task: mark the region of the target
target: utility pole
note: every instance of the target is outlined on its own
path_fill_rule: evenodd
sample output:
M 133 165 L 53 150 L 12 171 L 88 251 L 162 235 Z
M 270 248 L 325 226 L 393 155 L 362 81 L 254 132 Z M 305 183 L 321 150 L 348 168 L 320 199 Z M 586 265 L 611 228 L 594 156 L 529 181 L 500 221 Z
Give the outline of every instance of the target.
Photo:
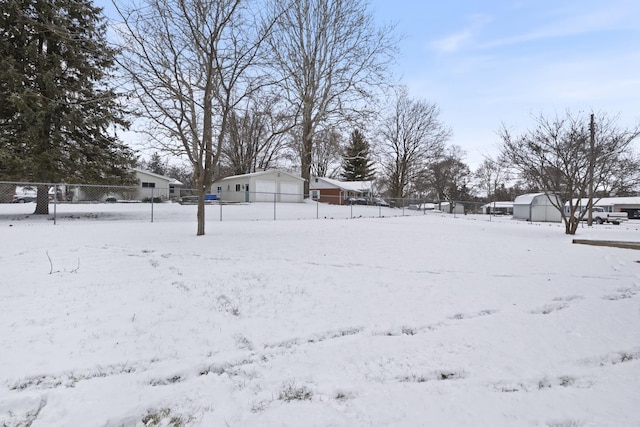
M 589 196 L 588 209 L 588 226 L 591 227 L 593 222 L 593 215 L 592 211 L 593 207 L 593 195 L 594 187 L 593 189 L 594 169 L 594 155 L 595 135 L 594 114 L 592 113 L 590 117 L 590 124 L 589 128 L 590 132 L 590 140 L 589 163 Z

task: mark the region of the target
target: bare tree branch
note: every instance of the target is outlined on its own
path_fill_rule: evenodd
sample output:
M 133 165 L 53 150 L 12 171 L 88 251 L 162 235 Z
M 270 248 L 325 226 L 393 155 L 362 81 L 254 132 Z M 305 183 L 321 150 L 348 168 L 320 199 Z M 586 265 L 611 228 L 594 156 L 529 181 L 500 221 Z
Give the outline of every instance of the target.
M 523 179 L 533 184 L 543 192 L 553 193 L 559 196 L 559 201 L 552 197 L 551 202 L 561 211 L 566 234 L 575 234 L 580 216 L 579 209 L 584 208 L 585 213 L 591 206 L 578 206 L 577 199 L 587 197 L 591 178 L 589 171 L 590 164 L 594 164 L 593 187 L 599 194 L 606 194 L 616 190 L 623 184 L 628 187 L 629 181 L 619 175 L 634 171 L 621 169 L 622 164 L 626 164 L 634 158 L 631 143 L 640 133 L 640 125 L 630 129 L 621 129 L 616 126 L 617 117 L 610 117 L 604 114 L 597 114 L 595 121 L 595 136 L 593 150 L 589 143 L 590 134 L 589 121 L 590 114 L 581 113 L 575 114 L 568 111 L 564 117 L 536 117 L 536 127 L 519 135 L 513 135 L 504 125 L 499 134 L 503 142 L 502 154 Z M 568 211 L 565 211 L 565 203 L 568 203 Z

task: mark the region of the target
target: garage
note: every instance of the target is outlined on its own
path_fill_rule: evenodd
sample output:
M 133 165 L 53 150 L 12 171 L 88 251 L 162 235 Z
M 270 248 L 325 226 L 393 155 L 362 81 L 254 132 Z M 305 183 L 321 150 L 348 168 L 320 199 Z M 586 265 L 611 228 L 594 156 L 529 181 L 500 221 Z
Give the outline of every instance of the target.
M 304 199 L 304 179 L 288 172 L 274 169 L 274 170 L 261 171 L 253 173 L 226 177 L 214 182 L 211 189 L 212 193 L 216 194 L 218 199 L 224 202 L 280 202 L 291 203 L 302 202 Z
M 297 183 L 285 182 L 281 182 L 281 186 L 280 190 L 281 196 L 280 201 L 289 203 L 294 202 L 298 202 L 300 193 L 299 188 Z
M 256 202 L 267 202 L 275 200 L 273 195 L 277 193 L 277 185 L 276 181 L 260 180 L 256 180 L 255 183 L 255 198 L 254 198 Z

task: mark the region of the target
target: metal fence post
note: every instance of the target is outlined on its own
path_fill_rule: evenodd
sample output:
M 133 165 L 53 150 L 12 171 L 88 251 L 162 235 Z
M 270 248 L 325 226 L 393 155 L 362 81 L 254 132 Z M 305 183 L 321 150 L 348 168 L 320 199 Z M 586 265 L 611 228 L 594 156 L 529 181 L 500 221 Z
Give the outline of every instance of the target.
M 154 220 L 154 189 L 152 186 L 151 191 L 151 221 L 153 224 Z
M 276 219 L 276 199 L 277 193 L 273 193 L 274 205 L 274 222 Z
M 57 191 L 57 184 L 54 184 L 54 194 L 53 198 L 54 204 L 54 225 L 58 224 L 57 223 L 57 196 L 58 192 Z
M 219 202 L 220 210 L 220 222 L 222 222 L 223 209 L 223 205 L 220 200 Z
M 316 200 L 316 219 L 319 219 L 319 200 Z

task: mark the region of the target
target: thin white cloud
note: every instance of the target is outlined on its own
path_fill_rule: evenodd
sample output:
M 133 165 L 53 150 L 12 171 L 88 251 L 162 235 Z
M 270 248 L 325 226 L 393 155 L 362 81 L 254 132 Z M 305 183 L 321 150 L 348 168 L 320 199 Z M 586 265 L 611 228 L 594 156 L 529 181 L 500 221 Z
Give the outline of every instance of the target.
M 464 49 L 466 46 L 474 44 L 478 35 L 485 26 L 492 21 L 492 18 L 487 15 L 475 14 L 477 15 L 472 15 L 468 18 L 471 22 L 468 27 L 460 31 L 430 43 L 430 47 L 435 50 L 442 53 L 453 53 Z
M 485 14 L 477 14 L 469 17 L 470 23 L 466 28 L 447 36 L 434 41 L 429 44 L 430 48 L 440 53 L 451 54 L 468 48 L 489 49 L 541 40 L 552 39 L 601 31 L 630 29 L 637 31 L 638 27 L 636 16 L 640 16 L 640 3 L 625 0 L 614 4 L 606 3 L 597 10 L 587 8 L 580 4 L 575 4 L 571 6 L 562 5 L 554 10 L 550 10 L 542 17 L 538 17 L 537 22 L 530 21 L 524 19 L 520 28 L 522 32 L 497 37 L 487 41 L 482 40 L 483 30 L 494 20 Z M 519 14 L 528 15 L 527 9 L 511 8 Z
M 469 29 L 462 31 L 458 33 L 436 41 L 430 45 L 436 50 L 443 53 L 452 53 L 457 51 L 467 44 L 472 37 L 473 32 Z
M 555 20 L 543 24 L 523 33 L 496 39 L 480 44 L 480 48 L 487 49 L 541 40 L 564 37 L 602 31 L 628 29 L 638 30 L 637 23 L 633 17 L 638 15 L 638 6 L 631 2 L 625 2 L 624 6 L 613 7 L 609 5 L 597 10 L 587 10 L 583 7 L 575 8 L 565 8 L 548 14 L 549 18 L 555 16 Z

